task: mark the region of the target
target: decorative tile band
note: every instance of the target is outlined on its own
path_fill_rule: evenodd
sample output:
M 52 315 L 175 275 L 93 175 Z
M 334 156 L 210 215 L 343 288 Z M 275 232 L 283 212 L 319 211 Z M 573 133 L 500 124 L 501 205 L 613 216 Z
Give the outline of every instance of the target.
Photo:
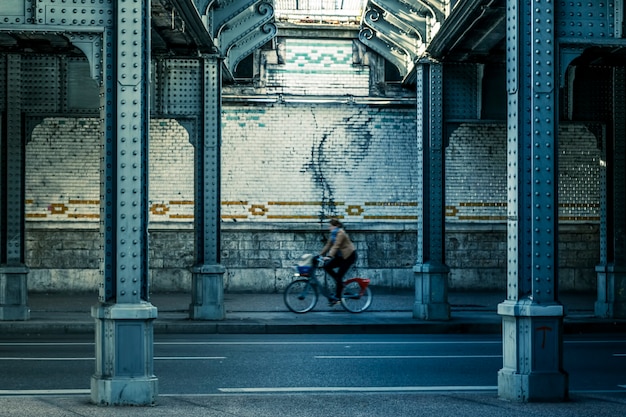
M 316 220 L 321 216 L 342 218 L 354 221 L 416 221 L 418 217 L 418 203 L 414 201 L 396 202 L 381 202 L 371 201 L 358 204 L 349 204 L 345 202 L 301 201 L 271 201 L 264 203 L 252 203 L 248 201 L 222 201 L 221 206 L 221 216 L 222 220 L 265 221 L 291 221 Z M 90 200 L 70 199 L 65 203 L 56 202 L 48 204 L 45 212 L 30 212 L 28 206 L 35 206 L 35 201 L 26 200 L 26 218 L 32 220 L 44 220 L 49 221 L 73 219 L 78 220 L 97 220 L 100 216 L 99 200 Z M 506 202 L 461 202 L 457 205 L 449 205 L 445 207 L 445 216 L 448 221 L 473 222 L 507 222 Z M 151 221 L 189 221 L 194 219 L 194 202 L 189 200 L 174 200 L 163 202 L 153 202 L 149 208 Z M 600 205 L 593 203 L 564 203 L 559 205 L 560 212 L 559 221 L 600 222 Z

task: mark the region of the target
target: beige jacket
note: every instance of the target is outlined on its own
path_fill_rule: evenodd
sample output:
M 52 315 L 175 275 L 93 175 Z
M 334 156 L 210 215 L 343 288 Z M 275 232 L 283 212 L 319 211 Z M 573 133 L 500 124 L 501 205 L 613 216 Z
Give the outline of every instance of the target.
M 339 251 L 343 259 L 348 258 L 355 250 L 354 245 L 347 234 L 343 228 L 338 230 L 334 245 L 330 238 L 329 239 L 320 253 L 321 255 L 325 254 L 330 257 L 335 257 Z

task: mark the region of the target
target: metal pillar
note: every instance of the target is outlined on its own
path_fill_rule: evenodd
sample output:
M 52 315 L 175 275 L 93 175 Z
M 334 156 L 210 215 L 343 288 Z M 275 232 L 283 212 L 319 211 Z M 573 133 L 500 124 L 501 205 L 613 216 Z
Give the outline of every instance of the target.
M 445 148 L 443 137 L 442 92 L 442 69 L 441 64 L 425 61 L 417 64 L 416 70 L 417 80 L 417 133 L 419 182 L 418 187 L 418 221 L 417 262 L 413 269 L 415 278 L 415 301 L 413 311 L 413 318 L 427 320 L 447 320 L 451 317 L 447 291 L 449 268 L 445 263 L 445 170 L 444 166 Z
M 28 320 L 30 316 L 30 310 L 27 305 L 27 278 L 28 270 L 24 262 L 24 248 L 25 238 L 24 233 L 25 159 L 21 102 L 21 56 L 10 54 L 7 57 L 7 79 L 2 81 L 6 81 L 6 126 L 2 126 L 2 121 L 0 117 L 0 284 L 0 320 Z
M 507 79 L 508 101 L 507 139 L 508 145 L 508 264 L 507 299 L 497 307 L 503 322 L 503 367 L 498 374 L 498 395 L 505 399 L 520 401 L 561 401 L 568 397 L 568 377 L 562 368 L 562 341 L 564 308 L 558 301 L 557 244 L 558 240 L 557 161 L 558 128 L 557 93 L 557 73 L 555 31 L 555 3 L 549 0 L 524 1 L 520 0 L 507 0 Z
M 612 184 L 612 189 L 604 192 L 611 206 L 602 211 L 601 221 L 603 233 L 601 235 L 601 264 L 596 267 L 597 277 L 597 292 L 598 296 L 595 306 L 595 315 L 599 317 L 612 318 L 626 318 L 626 219 L 621 210 L 626 204 L 626 143 L 624 139 L 626 135 L 626 70 L 622 67 L 615 67 L 613 71 L 613 117 L 612 152 L 607 152 L 610 159 L 607 164 L 612 181 L 604 182 Z
M 190 307 L 190 318 L 196 320 L 220 320 L 225 317 L 224 306 L 223 277 L 225 269 L 220 263 L 220 188 L 221 98 L 221 59 L 216 55 L 207 55 L 202 58 L 203 82 L 203 116 L 200 135 L 195 144 L 195 209 L 194 218 L 196 263 L 192 271 L 192 301 Z
M 148 278 L 148 144 L 149 126 L 150 2 L 139 0 L 116 0 L 114 27 L 105 29 L 103 47 L 103 73 L 102 115 L 103 141 L 101 153 L 101 206 L 100 237 L 102 242 L 100 295 L 98 304 L 92 307 L 92 314 L 96 322 L 96 370 L 91 380 L 91 399 L 95 404 L 112 405 L 152 405 L 157 397 L 158 380 L 153 373 L 153 322 L 157 315 L 157 309 L 149 303 Z

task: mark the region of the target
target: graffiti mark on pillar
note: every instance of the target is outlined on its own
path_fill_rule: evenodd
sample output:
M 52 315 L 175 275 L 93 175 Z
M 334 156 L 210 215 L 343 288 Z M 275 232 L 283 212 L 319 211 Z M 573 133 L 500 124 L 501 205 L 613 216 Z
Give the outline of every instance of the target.
M 546 340 L 546 336 L 547 332 L 552 331 L 552 328 L 548 326 L 541 326 L 536 329 L 537 331 L 541 331 L 542 333 L 542 343 L 541 348 L 544 349 L 545 349 Z

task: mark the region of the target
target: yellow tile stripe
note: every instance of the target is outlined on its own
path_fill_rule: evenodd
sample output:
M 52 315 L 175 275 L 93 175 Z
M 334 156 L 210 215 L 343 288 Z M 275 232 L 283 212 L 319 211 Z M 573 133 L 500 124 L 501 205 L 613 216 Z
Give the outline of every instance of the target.
M 70 204 L 83 205 L 81 204 L 88 205 L 99 205 L 101 201 L 97 200 L 85 200 L 75 199 L 71 199 L 67 202 Z

